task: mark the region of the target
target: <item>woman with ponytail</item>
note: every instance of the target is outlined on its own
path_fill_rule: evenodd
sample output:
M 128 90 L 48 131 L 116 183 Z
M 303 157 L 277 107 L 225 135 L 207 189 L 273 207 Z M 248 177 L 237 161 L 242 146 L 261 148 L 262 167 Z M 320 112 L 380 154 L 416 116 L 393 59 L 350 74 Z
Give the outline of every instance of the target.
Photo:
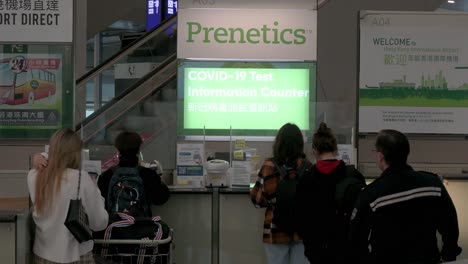
M 332 131 L 325 123 L 321 123 L 313 137 L 312 148 L 317 163 L 311 169 L 309 177 L 302 177 L 297 187 L 296 196 L 296 212 L 298 221 L 299 233 L 303 238 L 305 249 L 305 254 L 311 263 L 348 263 L 349 252 L 348 235 L 350 215 L 358 194 L 365 185 L 364 177 L 352 166 L 348 166 L 341 160 L 336 159 L 337 153 L 337 141 Z
M 69 129 L 61 129 L 52 136 L 49 143 L 48 164 L 41 169 L 31 170 L 28 175 L 28 186 L 33 206 L 33 217 L 36 227 L 33 251 L 35 256 L 35 263 L 94 263 L 92 254 L 93 240 L 79 243 L 72 235 L 64 224 L 67 215 L 70 199 L 76 199 L 79 181 L 79 173 L 81 162 L 81 156 L 83 143 L 75 132 Z M 89 226 L 94 232 L 107 228 L 108 215 L 104 207 L 104 201 L 97 186 L 85 171 L 81 171 L 80 198 L 89 219 Z

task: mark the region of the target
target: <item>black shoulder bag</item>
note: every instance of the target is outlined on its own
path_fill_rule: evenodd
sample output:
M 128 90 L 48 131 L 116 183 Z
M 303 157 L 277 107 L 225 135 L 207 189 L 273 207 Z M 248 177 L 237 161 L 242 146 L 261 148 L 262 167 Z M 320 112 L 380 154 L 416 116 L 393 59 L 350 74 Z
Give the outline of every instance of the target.
M 79 243 L 81 243 L 92 239 L 92 232 L 89 227 L 89 222 L 88 217 L 85 211 L 80 198 L 79 197 L 81 181 L 81 168 L 79 171 L 79 176 L 77 196 L 75 200 L 71 199 L 70 202 L 68 211 L 66 219 L 64 224 L 72 234 Z

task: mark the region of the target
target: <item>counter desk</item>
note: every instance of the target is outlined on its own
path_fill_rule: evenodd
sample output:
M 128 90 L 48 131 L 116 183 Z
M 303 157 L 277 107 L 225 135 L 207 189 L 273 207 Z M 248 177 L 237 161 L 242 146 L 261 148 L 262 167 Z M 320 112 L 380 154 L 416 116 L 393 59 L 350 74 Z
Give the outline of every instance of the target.
M 0 198 L 0 259 L 2 264 L 26 264 L 31 263 L 31 254 L 30 256 L 32 242 L 30 232 L 29 209 L 29 198 L 25 197 L 19 198 Z
M 176 263 L 211 264 L 258 263 L 266 263 L 262 240 L 263 224 L 265 209 L 256 209 L 251 202 L 248 188 L 187 188 L 171 187 L 171 196 L 168 202 L 161 206 L 155 206 L 153 210 L 154 214 L 159 215 L 175 230 L 174 236 L 175 248 L 174 254 Z

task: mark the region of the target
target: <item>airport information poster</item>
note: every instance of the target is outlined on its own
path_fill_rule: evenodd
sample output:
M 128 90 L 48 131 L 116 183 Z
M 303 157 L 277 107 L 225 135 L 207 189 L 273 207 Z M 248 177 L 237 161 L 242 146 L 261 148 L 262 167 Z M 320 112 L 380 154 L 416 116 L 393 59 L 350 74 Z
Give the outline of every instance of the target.
M 360 64 L 359 87 L 360 91 L 359 106 L 359 133 L 375 133 L 382 129 L 396 129 L 406 133 L 441 134 L 468 134 L 468 123 L 466 119 L 468 112 L 468 15 L 437 13 L 400 13 L 378 14 L 369 13 L 361 14 L 360 35 Z
M 21 130 L 36 129 L 56 129 L 61 128 L 62 122 L 62 71 L 63 63 L 61 54 L 26 54 L 0 53 L 0 129 L 3 131 L 9 129 Z

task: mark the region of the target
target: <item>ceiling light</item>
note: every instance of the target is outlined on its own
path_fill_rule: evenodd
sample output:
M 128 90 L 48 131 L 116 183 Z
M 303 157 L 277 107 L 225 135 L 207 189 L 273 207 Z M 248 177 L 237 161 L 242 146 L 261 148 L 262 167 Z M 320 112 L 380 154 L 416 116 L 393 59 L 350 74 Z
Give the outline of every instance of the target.
M 455 0 L 449 0 L 446 2 L 453 4 L 455 3 Z

